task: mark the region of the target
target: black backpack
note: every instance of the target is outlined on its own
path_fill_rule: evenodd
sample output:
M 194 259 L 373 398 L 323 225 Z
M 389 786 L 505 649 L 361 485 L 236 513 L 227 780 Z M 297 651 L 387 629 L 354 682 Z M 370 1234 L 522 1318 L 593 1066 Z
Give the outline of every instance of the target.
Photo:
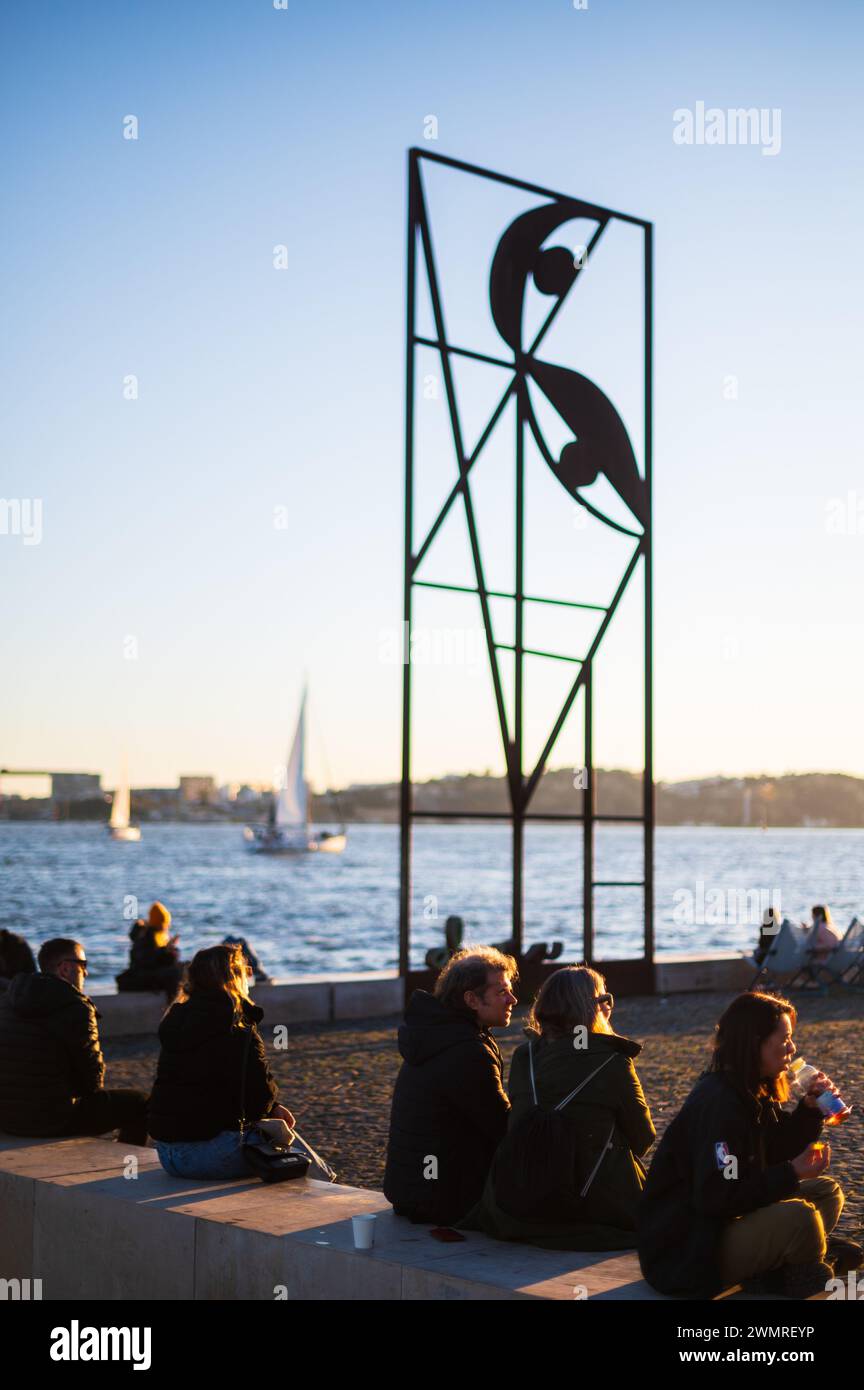
M 572 1099 L 613 1059 L 612 1054 L 551 1110 L 544 1110 L 538 1105 L 534 1071 L 533 1042 L 529 1042 L 529 1066 L 534 1109 L 523 1116 L 511 1127 L 497 1150 L 491 1167 L 490 1180 L 496 1203 L 506 1213 L 520 1219 L 554 1219 L 562 1197 L 572 1191 L 576 1178 L 578 1129 L 562 1112 Z M 610 1146 L 615 1122 L 596 1163 L 582 1185 L 578 1196 L 585 1197 Z

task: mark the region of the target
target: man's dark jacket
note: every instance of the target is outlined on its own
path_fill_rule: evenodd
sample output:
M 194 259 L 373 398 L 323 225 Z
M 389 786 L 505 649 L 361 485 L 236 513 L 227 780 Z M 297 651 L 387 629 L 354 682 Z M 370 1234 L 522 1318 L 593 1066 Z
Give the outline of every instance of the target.
M 506 1132 L 509 1102 L 503 1088 L 503 1071 L 500 1051 L 491 1033 L 479 1027 L 473 1010 L 449 1008 L 425 991 L 414 991 L 397 1038 L 403 1062 L 397 1079 L 392 1104 L 384 1193 L 396 1210 L 415 1221 L 449 1225 L 464 1216 L 481 1195 L 495 1149 Z
M 727 1073 L 706 1073 L 701 1077 L 665 1133 L 652 1162 L 639 1208 L 637 1238 L 640 1262 L 645 1279 L 662 1294 L 709 1299 L 722 1289 L 717 1248 L 725 1225 L 734 1218 L 796 1195 L 800 1182 L 790 1162 L 820 1136 L 823 1122 L 820 1112 L 802 1103 L 790 1114 L 766 1097 L 756 1098 Z
M 74 986 L 53 974 L 18 973 L 0 997 L 0 1129 L 9 1133 L 34 1136 L 58 1135 L 68 1131 L 78 1098 L 98 1091 L 103 1085 L 105 1068 L 98 1037 L 97 1013 L 91 1000 Z
M 171 1143 L 207 1140 L 224 1131 L 240 1129 L 244 1071 L 245 1075 L 245 1118 L 250 1124 L 263 1117 L 277 1100 L 278 1090 L 267 1063 L 263 1042 L 256 1026 L 263 1016 L 263 1010 L 249 1001 L 243 1000 L 244 1027 L 235 1019 L 233 1001 L 224 989 L 195 990 L 186 1002 L 173 1004 L 158 1027 L 161 1049 L 150 1105 L 148 1131 L 154 1139 Z

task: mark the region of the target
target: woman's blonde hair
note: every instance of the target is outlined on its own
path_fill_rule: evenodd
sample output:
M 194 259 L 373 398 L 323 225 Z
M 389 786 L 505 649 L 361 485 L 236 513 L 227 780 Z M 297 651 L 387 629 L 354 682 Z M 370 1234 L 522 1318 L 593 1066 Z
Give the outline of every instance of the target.
M 246 963 L 241 946 L 220 944 L 198 951 L 187 966 L 184 980 L 176 1001 L 183 1004 L 196 992 L 224 991 L 233 1002 L 235 1020 L 242 1023 L 244 1018 L 242 1002 L 245 997 Z
M 577 1026 L 584 1026 L 588 1031 L 610 1033 L 614 1030 L 597 1002 L 597 997 L 606 992 L 606 981 L 600 973 L 584 965 L 562 967 L 549 976 L 540 989 L 530 1011 L 526 1027 L 530 1032 L 550 1040 L 571 1035 Z

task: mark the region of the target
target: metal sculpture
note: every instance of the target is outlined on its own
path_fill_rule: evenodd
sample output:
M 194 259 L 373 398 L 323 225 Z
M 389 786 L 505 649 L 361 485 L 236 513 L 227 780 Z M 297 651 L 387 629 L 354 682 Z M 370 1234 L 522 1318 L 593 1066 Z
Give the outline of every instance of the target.
M 584 958 L 592 961 L 595 887 L 641 887 L 644 892 L 644 965 L 653 961 L 653 846 L 654 816 L 652 740 L 651 445 L 652 234 L 651 223 L 448 158 L 412 148 L 408 160 L 408 208 L 406 370 L 406 466 L 404 614 L 407 644 L 403 677 L 399 966 L 404 976 L 410 968 L 411 860 L 412 827 L 415 820 L 502 818 L 496 813 L 460 813 L 415 809 L 411 773 L 411 682 L 410 637 L 414 586 L 476 594 L 479 599 L 506 768 L 512 828 L 512 943 L 518 956 L 522 952 L 524 827 L 527 820 L 582 821 L 583 829 Z M 644 230 L 644 454 L 641 474 L 622 418 L 598 384 L 573 369 L 545 361 L 536 354 L 562 305 L 588 266 L 609 223 L 626 222 Z M 421 171 L 424 159 L 546 200 L 515 218 L 501 236 L 490 267 L 489 302 L 492 319 L 513 360 L 504 360 L 449 342 Z M 549 468 L 572 499 L 607 527 L 634 539 L 633 552 L 608 606 L 525 594 L 524 587 L 524 438 L 527 429 Z M 596 809 L 593 760 L 593 661 L 640 559 L 644 568 L 644 759 L 642 812 L 640 816 L 600 815 Z M 515 584 L 512 594 L 490 590 L 486 584 L 469 474 L 511 398 L 516 398 Z M 415 551 L 413 529 L 415 351 L 419 345 L 439 351 L 458 474 L 431 527 Z M 531 812 L 529 808 L 552 751 L 580 689 L 584 690 L 586 792 L 582 811 L 566 815 Z M 527 773 L 523 765 L 523 662 L 526 655 L 574 661 L 580 667 L 535 766 Z M 513 374 L 471 454 L 466 454 L 453 380 L 452 357 L 464 357 L 506 368 Z M 602 613 L 586 655 L 577 659 L 524 646 L 524 606 L 530 603 L 549 603 Z M 614 883 L 594 879 L 594 825 L 599 821 L 638 821 L 644 828 L 644 879 Z M 462 497 L 476 585 L 471 587 L 418 580 L 416 574 L 452 507 Z M 530 397 L 533 384 L 574 436 L 555 457 L 546 440 Z M 435 328 L 434 339 L 418 335 L 415 322 L 418 243 L 425 262 Z M 589 218 L 597 227 L 583 253 L 544 244 L 561 225 L 575 218 Z M 582 493 L 603 474 L 631 514 L 632 526 L 615 519 Z M 509 598 L 515 603 L 515 639 L 512 646 L 495 640 L 489 598 Z M 535 338 L 525 344 L 524 301 L 530 284 L 552 303 Z M 514 653 L 514 727 L 508 725 L 497 651 Z

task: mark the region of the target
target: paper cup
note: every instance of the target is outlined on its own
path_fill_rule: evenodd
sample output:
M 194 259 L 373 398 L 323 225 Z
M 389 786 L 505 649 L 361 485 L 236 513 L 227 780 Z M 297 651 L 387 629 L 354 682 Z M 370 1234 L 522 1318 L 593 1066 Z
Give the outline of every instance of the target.
M 371 1249 L 374 1244 L 375 1214 L 355 1215 L 352 1220 L 355 1249 Z

